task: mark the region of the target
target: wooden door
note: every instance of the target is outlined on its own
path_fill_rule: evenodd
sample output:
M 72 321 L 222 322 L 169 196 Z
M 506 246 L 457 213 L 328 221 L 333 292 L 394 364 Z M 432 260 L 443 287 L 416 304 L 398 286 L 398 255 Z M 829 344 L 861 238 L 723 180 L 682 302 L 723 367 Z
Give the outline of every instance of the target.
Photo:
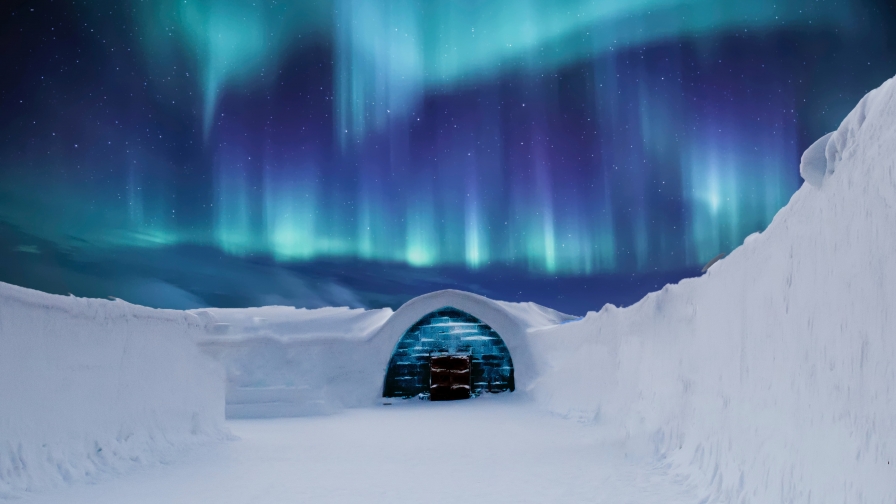
M 430 401 L 468 399 L 471 394 L 471 355 L 445 354 L 446 355 L 435 355 L 430 358 Z

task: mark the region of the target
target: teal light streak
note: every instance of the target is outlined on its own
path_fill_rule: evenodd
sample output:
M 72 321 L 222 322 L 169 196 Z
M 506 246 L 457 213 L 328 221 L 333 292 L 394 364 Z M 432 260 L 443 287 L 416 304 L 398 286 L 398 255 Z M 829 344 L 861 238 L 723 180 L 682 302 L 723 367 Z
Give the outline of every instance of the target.
M 316 238 L 321 232 L 317 228 L 318 223 L 319 193 L 313 170 L 297 174 L 290 170 L 283 173 L 278 173 L 268 167 L 265 172 L 264 193 L 265 224 L 268 247 L 275 259 L 282 261 L 309 260 L 319 254 L 320 240 Z
M 328 32 L 334 39 L 334 118 L 337 144 L 344 149 L 417 113 L 424 93 L 455 92 L 506 72 L 549 72 L 585 58 L 605 58 L 618 49 L 684 36 L 745 28 L 760 29 L 805 23 L 848 25 L 849 10 L 837 4 L 779 5 L 768 0 L 734 3 L 699 0 L 645 0 L 600 2 L 529 0 L 483 2 L 338 0 L 333 3 L 187 0 L 153 2 L 145 41 L 152 50 L 163 50 L 167 39 L 180 37 L 202 76 L 196 80 L 203 95 L 200 121 L 205 139 L 212 138 L 218 104 L 225 94 L 265 85 L 300 37 Z M 128 204 L 108 226 L 97 242 L 159 246 L 181 243 L 213 243 L 232 255 L 269 254 L 280 261 L 301 261 L 327 257 L 358 257 L 371 260 L 400 261 L 416 266 L 514 264 L 547 274 L 575 274 L 614 271 L 622 264 L 618 253 L 628 232 L 636 270 L 650 269 L 652 258 L 673 247 L 648 232 L 650 215 L 635 211 L 627 228 L 619 228 L 621 201 L 606 178 L 570 197 L 553 168 L 538 162 L 495 168 L 497 162 L 451 159 L 442 165 L 416 167 L 424 176 L 408 179 L 371 176 L 371 167 L 362 162 L 358 170 L 358 190 L 350 206 L 321 179 L 323 167 L 311 167 L 299 158 L 276 168 L 252 165 L 245 153 L 223 147 L 217 155 L 209 232 L 194 232 L 171 215 L 175 205 L 151 181 L 162 164 L 151 160 L 139 169 L 126 168 L 125 198 Z M 691 135 L 679 135 L 675 114 L 641 82 L 636 113 L 640 150 L 629 157 L 678 158 L 687 218 L 686 262 L 699 265 L 768 223 L 796 187 L 786 162 L 795 158 L 792 130 L 738 140 L 717 134 L 718 124 Z M 600 118 L 617 132 L 630 125 L 613 102 L 617 89 L 594 84 L 595 100 L 611 107 Z M 643 196 L 645 181 L 631 181 L 634 197 Z M 631 163 L 621 168 L 635 174 L 639 167 Z M 504 176 L 500 170 L 526 176 Z
M 481 227 L 479 201 L 474 187 L 473 193 L 467 195 L 465 210 L 465 263 L 468 268 L 474 269 L 478 268 L 488 262 L 487 238 L 484 234 L 484 230 Z
M 204 6 L 196 2 L 184 2 L 181 6 L 181 16 L 185 31 L 190 37 L 194 47 L 202 53 L 204 81 L 203 127 L 204 137 L 208 137 L 216 107 L 224 84 L 239 78 L 251 78 L 251 73 L 258 72 L 264 63 L 263 56 L 267 44 L 265 22 L 259 10 L 242 3 L 235 2 L 230 4 L 211 3 Z
M 741 240 L 750 233 L 763 229 L 778 210 L 786 204 L 790 196 L 799 186 L 794 177 L 788 177 L 788 167 L 781 165 L 781 159 L 793 159 L 796 155 L 794 147 L 781 140 L 781 132 L 770 131 L 766 134 L 752 138 L 733 139 L 714 135 L 707 135 L 708 143 L 693 144 L 682 160 L 684 190 L 690 197 L 688 228 L 688 261 L 693 264 L 705 263 L 719 252 L 729 251 L 740 244 Z M 771 151 L 779 154 L 775 156 L 768 155 Z M 755 148 L 748 148 L 752 142 Z
M 292 45 L 301 38 L 329 31 L 332 8 L 329 2 L 281 2 L 266 0 L 152 0 L 141 4 L 144 35 L 141 39 L 153 60 L 166 70 L 182 46 L 187 48 L 201 74 L 200 87 L 203 97 L 201 120 L 204 137 L 208 139 L 213 125 L 217 107 L 223 93 L 237 86 L 243 89 L 267 82 L 275 75 L 282 58 L 289 52 Z M 174 36 L 184 44 L 172 44 Z
M 392 118 L 413 114 L 426 91 L 459 88 L 516 69 L 532 72 L 549 71 L 612 51 L 683 37 L 741 29 L 764 30 L 788 25 L 849 27 L 852 11 L 846 2 L 780 2 L 776 0 L 729 2 L 714 0 L 499 0 L 484 2 L 464 0 L 341 0 L 298 2 L 277 2 L 270 0 L 154 0 L 144 4 L 144 42 L 150 54 L 177 52 L 170 47 L 172 36 L 185 42 L 200 71 L 203 97 L 202 128 L 207 139 L 212 127 L 218 102 L 228 89 L 267 82 L 301 37 L 329 36 L 335 41 L 334 89 L 335 129 L 343 149 L 371 131 L 382 130 Z
M 253 225 L 257 210 L 256 203 L 250 190 L 253 186 L 250 182 L 246 166 L 238 162 L 235 166 L 221 165 L 216 168 L 214 211 L 216 216 L 214 229 L 215 241 L 222 250 L 235 255 L 244 255 L 264 249 L 255 231 L 257 227 Z M 232 153 L 235 158 L 240 154 Z
M 406 218 L 407 228 L 405 261 L 412 266 L 431 266 L 437 264 L 440 259 L 440 241 L 436 224 L 434 204 L 430 188 L 424 185 L 422 191 L 418 192 L 417 197 L 408 203 Z M 457 262 L 448 258 L 444 262 Z
M 414 110 L 424 91 L 456 89 L 517 69 L 533 73 L 551 71 L 578 61 L 634 46 L 647 46 L 664 40 L 732 30 L 778 28 L 788 25 L 803 25 L 817 29 L 827 26 L 848 27 L 852 13 L 847 3 L 766 1 L 730 2 L 715 0 L 507 0 L 480 2 L 451 0 L 335 0 L 335 34 L 337 48 L 335 116 L 337 133 L 343 146 L 385 126 L 390 114 L 405 115 Z

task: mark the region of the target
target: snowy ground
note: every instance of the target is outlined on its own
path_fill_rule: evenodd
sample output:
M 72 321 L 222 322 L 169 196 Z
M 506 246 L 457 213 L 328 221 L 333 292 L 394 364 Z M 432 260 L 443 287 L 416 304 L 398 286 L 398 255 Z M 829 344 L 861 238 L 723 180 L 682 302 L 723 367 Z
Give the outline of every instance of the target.
M 546 503 L 693 503 L 699 500 L 685 484 L 674 482 L 661 467 L 637 463 L 650 458 L 628 455 L 621 439 L 599 426 L 583 424 L 542 413 L 518 397 L 504 396 L 449 403 L 432 403 L 413 400 L 375 408 L 349 410 L 333 416 L 231 421 L 228 426 L 241 439 L 198 450 L 172 464 L 150 468 L 98 484 L 80 484 L 23 498 L 21 504 L 188 503 L 213 502 L 217 504 L 258 503 L 443 503 L 469 502 Z

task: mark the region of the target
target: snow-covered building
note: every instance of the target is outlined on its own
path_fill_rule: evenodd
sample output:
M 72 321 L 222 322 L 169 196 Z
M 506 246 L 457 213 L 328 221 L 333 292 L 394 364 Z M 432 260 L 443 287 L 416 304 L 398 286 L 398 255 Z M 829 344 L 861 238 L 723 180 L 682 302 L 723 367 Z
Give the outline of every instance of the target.
M 391 351 L 383 389 L 383 397 L 396 397 L 427 396 L 430 388 L 429 364 L 430 356 L 441 354 L 470 355 L 469 384 L 471 394 L 475 396 L 481 393 L 511 391 L 515 389 L 516 380 L 521 380 L 524 390 L 531 376 L 532 361 L 525 335 L 530 328 L 551 325 L 573 318 L 546 308 L 529 303 L 523 305 L 499 302 L 466 292 L 454 290 L 443 290 L 414 298 L 403 305 L 387 320 L 377 335 Z
M 228 375 L 227 414 L 232 417 L 305 415 L 374 404 L 384 397 L 429 397 L 431 357 L 443 355 L 467 356 L 470 360 L 466 370 L 469 395 L 529 389 L 534 378 L 535 365 L 528 345 L 528 331 L 569 321 L 576 318 L 532 303 L 511 303 L 495 301 L 475 294 L 454 290 L 443 290 L 414 298 L 395 311 L 334 308 L 310 310 L 281 307 L 241 309 L 212 309 L 195 311 L 205 322 L 207 334 L 201 344 L 205 351 L 224 363 Z M 464 369 L 456 369 L 454 375 L 464 375 Z

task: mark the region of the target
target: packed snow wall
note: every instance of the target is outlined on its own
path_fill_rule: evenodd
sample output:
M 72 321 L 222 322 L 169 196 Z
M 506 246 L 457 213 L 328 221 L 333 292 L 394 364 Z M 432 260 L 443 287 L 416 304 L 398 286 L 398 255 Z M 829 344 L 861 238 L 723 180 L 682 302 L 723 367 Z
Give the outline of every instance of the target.
M 382 401 L 387 368 L 398 341 L 414 324 L 434 311 L 447 307 L 459 309 L 487 323 L 502 337 L 513 360 L 518 393 L 527 393 L 533 381 L 535 365 L 525 335 L 529 329 L 565 322 L 575 318 L 532 303 L 504 303 L 461 291 L 445 290 L 427 294 L 410 300 L 393 313 L 391 309 L 371 310 L 341 308 L 297 309 L 290 307 L 271 307 L 240 309 L 205 309 L 192 312 L 202 319 L 206 333 L 200 343 L 201 349 L 224 364 L 227 374 L 227 418 L 273 417 L 331 413 L 345 408 L 370 406 Z
M 763 233 L 749 236 L 742 246 L 710 268 L 705 276 L 669 286 L 624 310 L 609 305 L 580 321 L 530 333 L 530 346 L 539 357 L 539 378 L 533 389 L 539 402 L 554 411 L 581 419 L 616 424 L 630 440 L 631 448 L 656 457 L 705 490 L 708 502 L 896 503 L 896 81 L 891 80 L 865 97 L 838 129 L 804 154 L 802 172 L 807 181 Z
M 384 352 L 383 342 L 371 338 L 392 313 L 392 309 L 372 310 L 342 308 L 296 309 L 291 307 L 273 306 L 258 308 L 236 309 L 207 309 L 194 311 L 203 321 L 206 333 L 199 344 L 204 352 L 221 362 L 226 370 L 226 414 L 228 418 L 252 418 L 298 416 L 331 413 L 345 408 L 373 404 L 381 386 L 381 363 L 374 357 Z
M 152 309 L 115 301 L 58 296 L 0 283 L 0 497 L 69 481 L 94 480 L 137 463 L 152 463 L 169 457 L 184 446 L 223 435 L 224 382 L 221 367 L 199 351 L 194 341 L 203 330 L 199 319 L 190 313 Z

